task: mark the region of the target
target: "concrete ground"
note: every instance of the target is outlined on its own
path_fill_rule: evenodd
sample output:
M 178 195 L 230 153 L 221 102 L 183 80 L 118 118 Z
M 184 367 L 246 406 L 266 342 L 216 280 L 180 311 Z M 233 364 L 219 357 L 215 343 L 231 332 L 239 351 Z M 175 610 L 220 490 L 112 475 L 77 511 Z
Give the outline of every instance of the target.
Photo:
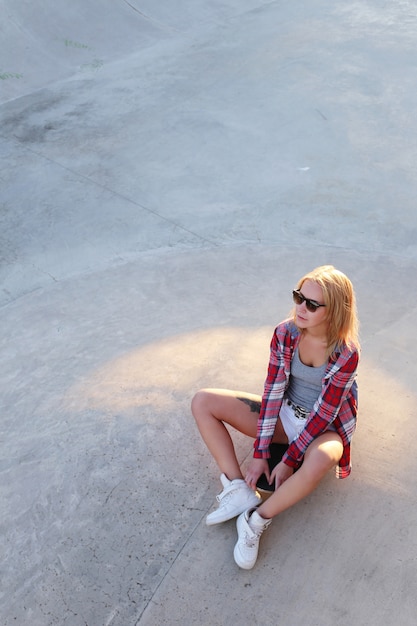
M 3 626 L 289 625 L 330 626 L 415 625 L 417 607 L 416 390 L 417 156 L 417 8 L 414 1 L 248 0 L 82 0 L 29 3 L 0 0 L 0 224 L 1 562 L 0 621 Z M 332 263 L 350 276 L 356 287 L 361 321 L 363 356 L 359 375 L 360 413 L 353 449 L 353 474 L 343 482 L 329 475 L 315 493 L 276 520 L 262 539 L 258 563 L 251 572 L 239 570 L 231 557 L 236 536 L 234 521 L 209 529 L 204 522 L 221 488 L 217 470 L 195 429 L 188 407 L 193 393 L 203 385 L 262 391 L 272 330 L 291 308 L 290 292 L 300 275 L 322 263 Z M 250 458 L 252 442 L 235 437 L 242 464 Z

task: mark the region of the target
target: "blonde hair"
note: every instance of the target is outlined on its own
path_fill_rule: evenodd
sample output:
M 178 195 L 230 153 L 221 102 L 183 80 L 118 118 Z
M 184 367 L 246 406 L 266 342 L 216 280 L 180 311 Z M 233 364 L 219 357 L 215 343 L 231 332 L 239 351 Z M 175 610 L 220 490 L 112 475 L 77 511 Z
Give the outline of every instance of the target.
M 329 356 L 343 348 L 344 344 L 353 349 L 359 349 L 359 324 L 356 305 L 356 299 L 352 283 L 347 276 L 330 265 L 325 265 L 316 268 L 301 278 L 298 283 L 296 289 L 300 289 L 307 279 L 321 287 L 323 294 L 323 302 L 326 306 L 328 326 L 327 333 Z M 293 309 L 293 317 L 295 322 L 295 308 Z

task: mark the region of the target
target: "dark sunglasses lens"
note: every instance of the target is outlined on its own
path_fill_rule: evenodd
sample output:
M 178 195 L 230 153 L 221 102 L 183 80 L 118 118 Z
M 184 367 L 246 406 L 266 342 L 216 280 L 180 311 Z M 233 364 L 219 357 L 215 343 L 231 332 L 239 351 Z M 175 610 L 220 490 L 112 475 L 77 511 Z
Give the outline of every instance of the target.
M 314 313 L 318 308 L 318 306 L 314 304 L 314 303 L 309 300 L 306 299 L 306 306 L 307 310 Z
M 300 305 L 304 300 L 304 299 L 301 295 L 301 294 L 294 290 L 293 293 L 293 300 L 295 304 Z

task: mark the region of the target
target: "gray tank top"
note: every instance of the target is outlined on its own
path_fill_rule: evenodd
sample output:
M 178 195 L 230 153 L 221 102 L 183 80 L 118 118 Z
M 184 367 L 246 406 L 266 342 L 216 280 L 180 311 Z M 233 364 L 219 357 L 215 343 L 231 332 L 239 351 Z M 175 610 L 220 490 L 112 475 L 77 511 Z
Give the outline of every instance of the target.
M 291 362 L 291 371 L 290 375 L 289 386 L 286 391 L 285 397 L 295 404 L 311 411 L 320 394 L 322 386 L 322 382 L 327 366 L 327 362 L 319 367 L 313 367 L 307 366 L 301 362 L 297 347 Z

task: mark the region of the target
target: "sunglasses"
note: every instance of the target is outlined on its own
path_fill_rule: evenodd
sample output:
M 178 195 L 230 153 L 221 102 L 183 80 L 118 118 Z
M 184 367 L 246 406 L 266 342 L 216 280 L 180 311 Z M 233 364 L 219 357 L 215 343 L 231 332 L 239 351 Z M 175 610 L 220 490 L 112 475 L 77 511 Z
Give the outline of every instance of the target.
M 292 294 L 294 303 L 297 305 L 301 305 L 304 301 L 305 302 L 307 310 L 312 313 L 316 312 L 318 308 L 326 306 L 325 304 L 321 304 L 314 300 L 307 298 L 302 294 L 300 290 L 293 290 Z

